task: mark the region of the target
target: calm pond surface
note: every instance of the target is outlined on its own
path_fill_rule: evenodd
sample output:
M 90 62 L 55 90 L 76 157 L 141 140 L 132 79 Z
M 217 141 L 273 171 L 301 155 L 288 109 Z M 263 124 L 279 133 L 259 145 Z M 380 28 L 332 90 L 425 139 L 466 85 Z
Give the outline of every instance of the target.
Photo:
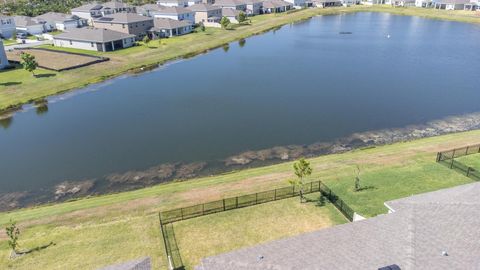
M 235 42 L 226 50 L 220 48 L 201 56 L 171 64 L 156 70 L 136 76 L 127 76 L 89 88 L 81 93 L 57 102 L 50 102 L 48 112 L 40 115 L 33 110 L 16 114 L 8 127 L 0 128 L 0 193 L 28 190 L 50 189 L 55 185 L 67 180 L 100 179 L 106 175 L 134 170 L 143 170 L 160 164 L 176 162 L 218 162 L 243 151 L 270 148 L 276 146 L 330 141 L 357 132 L 418 124 L 448 116 L 480 111 L 480 26 L 377 13 L 358 13 L 354 14 L 317 17 L 308 21 L 283 27 L 279 30 L 250 38 L 242 46 Z

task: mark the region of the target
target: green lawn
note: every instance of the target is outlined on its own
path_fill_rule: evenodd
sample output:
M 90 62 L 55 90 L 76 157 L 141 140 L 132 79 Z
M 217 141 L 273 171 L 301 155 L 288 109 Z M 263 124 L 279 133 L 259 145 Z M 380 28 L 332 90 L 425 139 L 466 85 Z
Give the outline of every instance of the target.
M 17 41 L 14 39 L 2 39 L 3 43 L 5 46 L 17 44 Z
M 480 171 L 480 153 L 478 154 L 474 154 L 458 158 L 456 160 L 464 164 L 477 170 L 478 171 Z
M 151 44 L 151 48 L 140 46 L 108 53 L 94 54 L 110 57 L 112 61 L 56 74 L 58 76 L 38 79 L 22 74 L 18 71 L 5 71 L 0 73 L 0 111 L 12 106 L 30 102 L 34 100 L 105 80 L 145 65 L 156 64 L 188 55 L 194 55 L 236 40 L 265 32 L 282 25 L 307 19 L 313 16 L 367 11 L 374 12 L 386 12 L 401 15 L 423 16 L 427 18 L 459 21 L 471 23 L 480 23 L 480 17 L 475 15 L 475 12 L 455 11 L 448 11 L 414 8 L 394 8 L 386 6 L 353 6 L 355 7 L 321 8 L 315 8 L 300 10 L 293 12 L 255 16 L 251 18 L 252 25 L 238 25 L 232 30 L 228 30 L 209 28 L 204 32 L 199 32 L 174 38 L 166 39 L 161 45 L 154 40 Z
M 70 269 L 80 265 L 82 269 L 95 269 L 108 264 L 130 260 L 145 256 L 151 256 L 156 269 L 165 269 L 164 252 L 159 230 L 158 211 L 196 204 L 213 200 L 280 187 L 288 185 L 287 180 L 293 177 L 291 161 L 276 165 L 245 170 L 214 176 L 159 185 L 139 190 L 89 198 L 53 205 L 49 205 L 15 211 L 10 213 L 0 213 L 0 224 L 2 228 L 12 218 L 20 222 L 23 233 L 20 240 L 21 248 L 30 248 L 37 245 L 54 241 L 58 245 L 13 261 L 7 259 L 9 253 L 4 232 L 0 231 L 0 269 L 31 269 L 33 264 L 41 269 Z M 472 180 L 435 162 L 437 152 L 480 142 L 480 130 L 448 135 L 354 151 L 341 154 L 329 155 L 310 159 L 314 172 L 311 178 L 323 180 L 356 211 L 365 216 L 371 216 L 387 212 L 382 202 L 411 195 L 472 182 Z M 361 168 L 362 186 L 374 186 L 359 192 L 353 192 L 354 167 L 358 164 Z M 208 219 L 214 219 L 214 214 L 200 219 L 193 219 L 187 222 L 208 225 Z M 246 208 L 241 210 L 244 216 L 257 215 L 253 208 Z M 228 228 L 228 218 L 218 224 L 219 228 Z M 288 207 L 281 207 L 277 211 L 290 211 Z M 199 256 L 192 253 L 193 262 Z M 275 204 L 258 207 L 276 207 Z M 183 227 L 175 225 L 180 233 Z M 230 212 L 218 216 L 234 214 Z M 324 223 L 329 220 L 323 217 Z M 336 223 L 337 218 L 331 217 Z M 291 207 L 298 207 L 292 203 Z M 282 204 L 288 202 L 276 202 Z
M 334 206 L 328 203 L 322 206 L 318 205 L 319 193 L 314 193 L 306 196 L 310 199 L 308 203 L 300 203 L 298 198 L 292 198 L 234 210 L 201 217 L 174 223 L 175 234 L 184 265 L 190 269 L 199 264 L 201 258 L 214 255 L 265 242 L 309 232 L 339 224 L 348 222 Z

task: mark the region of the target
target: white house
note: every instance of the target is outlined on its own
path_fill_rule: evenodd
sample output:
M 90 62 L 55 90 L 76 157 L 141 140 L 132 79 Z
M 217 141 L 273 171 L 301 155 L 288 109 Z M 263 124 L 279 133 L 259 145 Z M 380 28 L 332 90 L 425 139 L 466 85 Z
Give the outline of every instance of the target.
M 45 32 L 45 22 L 37 20 L 31 17 L 25 16 L 14 16 L 14 20 L 16 27 L 16 31 L 19 32 L 25 33 L 31 35 L 37 35 L 41 34 Z
M 192 11 L 188 9 L 181 7 L 167 7 L 155 12 L 153 17 L 156 18 L 167 18 L 180 21 L 184 20 L 189 22 L 192 24 L 196 23 L 195 22 L 195 13 Z
M 154 27 L 150 31 L 154 39 L 155 38 L 165 38 L 170 37 L 187 34 L 193 32 L 193 25 L 188 21 L 183 21 L 175 20 L 167 18 L 154 18 Z
M 77 16 L 81 18 L 87 19 L 90 24 L 94 20 L 92 19 L 98 18 L 105 15 L 104 14 L 103 6 L 99 4 L 93 4 L 88 4 L 80 6 L 81 7 L 74 8 L 71 10 L 71 14 Z
M 296 8 L 298 8 L 303 7 L 307 5 L 306 2 L 308 1 L 304 0 L 285 0 L 285 1 L 290 3 Z
M 3 43 L 3 42 L 0 38 L 0 70 L 3 69 L 4 69 L 9 66 L 9 64 L 5 51 Z
M 246 9 L 245 11 L 248 16 L 257 15 L 261 13 L 262 6 L 263 2 L 263 0 L 240 0 L 243 1 L 246 5 Z
M 81 18 L 75 15 L 71 15 L 62 13 L 49 12 L 35 17 L 36 21 L 41 21 L 45 22 L 44 26 L 45 30 L 50 31 L 59 30 L 64 31 L 70 29 L 86 26 L 88 24 L 87 19 Z
M 293 4 L 290 4 L 292 3 L 281 0 L 268 0 L 263 2 L 262 11 L 262 13 L 268 14 L 271 13 L 278 13 L 287 11 L 293 8 Z
M 466 4 L 470 3 L 470 1 L 468 0 L 438 0 L 433 2 L 433 8 L 437 9 L 454 10 L 464 10 Z
M 243 1 L 239 0 L 216 0 L 214 6 L 217 6 L 222 8 L 223 9 L 231 9 L 243 11 L 245 12 L 247 8 L 247 4 Z
M 8 38 L 6 39 L 12 38 L 15 32 L 16 28 L 14 19 L 10 16 L 8 16 L 0 15 L 0 38 Z
M 416 0 L 415 2 L 415 6 L 417 7 L 421 7 L 425 8 L 432 7 L 433 3 L 432 0 Z
M 202 2 L 201 0 L 159 0 L 156 2 L 158 6 L 159 5 L 170 7 L 187 7 L 196 4 L 198 4 Z
M 342 5 L 342 1 L 340 0 L 312 0 L 312 5 L 316 7 L 324 8 L 329 7 L 341 6 Z
M 79 28 L 57 35 L 53 36 L 54 45 L 58 47 L 62 47 L 79 49 L 105 52 L 112 51 L 133 46 L 135 42 L 135 35 L 120 32 L 107 29 L 89 28 Z
M 230 8 L 223 8 L 222 11 L 222 16 L 227 18 L 232 23 L 239 23 L 238 18 L 240 14 L 242 11 Z
M 416 4 L 416 0 L 390 0 L 390 4 L 393 6 L 400 7 L 415 6 Z
M 143 16 L 154 17 L 155 17 L 155 15 L 163 9 L 166 7 L 155 4 L 146 4 L 136 8 L 137 15 L 138 14 Z

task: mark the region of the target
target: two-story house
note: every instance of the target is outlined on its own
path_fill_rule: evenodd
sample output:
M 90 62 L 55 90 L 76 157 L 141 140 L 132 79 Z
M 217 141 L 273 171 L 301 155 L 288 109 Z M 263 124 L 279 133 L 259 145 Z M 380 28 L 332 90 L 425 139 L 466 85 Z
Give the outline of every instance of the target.
M 65 14 L 63 13 L 49 12 L 35 17 L 36 21 L 41 21 L 45 22 L 44 27 L 46 31 L 52 31 L 57 30 L 64 31 L 70 29 L 82 27 L 88 25 L 87 19 L 81 18 L 75 15 Z
M 243 11 L 245 12 L 247 8 L 247 4 L 243 1 L 239 0 L 216 0 L 214 6 L 216 6 L 220 7 L 224 9 L 232 9 L 236 10 Z
M 187 21 L 191 24 L 195 24 L 195 19 L 194 12 L 186 8 L 180 7 L 167 7 L 155 12 L 153 16 L 155 18 L 165 18 L 172 19 L 180 21 Z
M 220 27 L 219 23 L 221 19 L 222 15 L 222 8 L 218 6 L 216 6 L 209 4 L 205 4 L 201 3 L 203 4 L 196 4 L 192 6 L 188 7 L 188 9 L 189 9 L 195 13 L 195 23 L 200 24 L 200 23 L 204 25 L 204 26 L 215 27 Z
M 134 35 L 136 36 L 137 40 L 141 40 L 147 34 L 148 30 L 154 26 L 153 18 L 139 15 L 134 13 L 116 13 L 110 15 L 94 19 L 93 23 L 94 27 L 98 28 L 107 29 L 124 33 Z
M 6 39 L 12 38 L 14 34 L 16 29 L 15 24 L 13 17 L 8 16 L 0 15 L 0 38 L 8 38 Z

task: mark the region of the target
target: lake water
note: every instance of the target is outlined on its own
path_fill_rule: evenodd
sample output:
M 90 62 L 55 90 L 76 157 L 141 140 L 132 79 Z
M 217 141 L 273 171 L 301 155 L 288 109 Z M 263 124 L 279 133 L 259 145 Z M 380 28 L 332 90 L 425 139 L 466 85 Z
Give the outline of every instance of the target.
M 90 87 L 81 93 L 57 102 L 50 102 L 48 112 L 40 115 L 31 110 L 14 115 L 12 122 L 0 129 L 0 193 L 28 190 L 34 191 L 49 190 L 59 182 L 92 179 L 103 179 L 106 175 L 144 169 L 161 164 L 179 162 L 187 163 L 205 161 L 209 164 L 219 164 L 226 158 L 244 151 L 270 148 L 276 146 L 330 141 L 357 132 L 419 124 L 449 116 L 480 111 L 480 26 L 475 25 L 377 13 L 358 13 L 354 14 L 319 17 L 247 39 L 245 44 L 231 43 L 228 50 L 220 48 L 201 56 L 171 64 L 156 70 L 136 76 L 127 76 L 102 84 Z M 96 184 L 107 191 L 109 185 Z

